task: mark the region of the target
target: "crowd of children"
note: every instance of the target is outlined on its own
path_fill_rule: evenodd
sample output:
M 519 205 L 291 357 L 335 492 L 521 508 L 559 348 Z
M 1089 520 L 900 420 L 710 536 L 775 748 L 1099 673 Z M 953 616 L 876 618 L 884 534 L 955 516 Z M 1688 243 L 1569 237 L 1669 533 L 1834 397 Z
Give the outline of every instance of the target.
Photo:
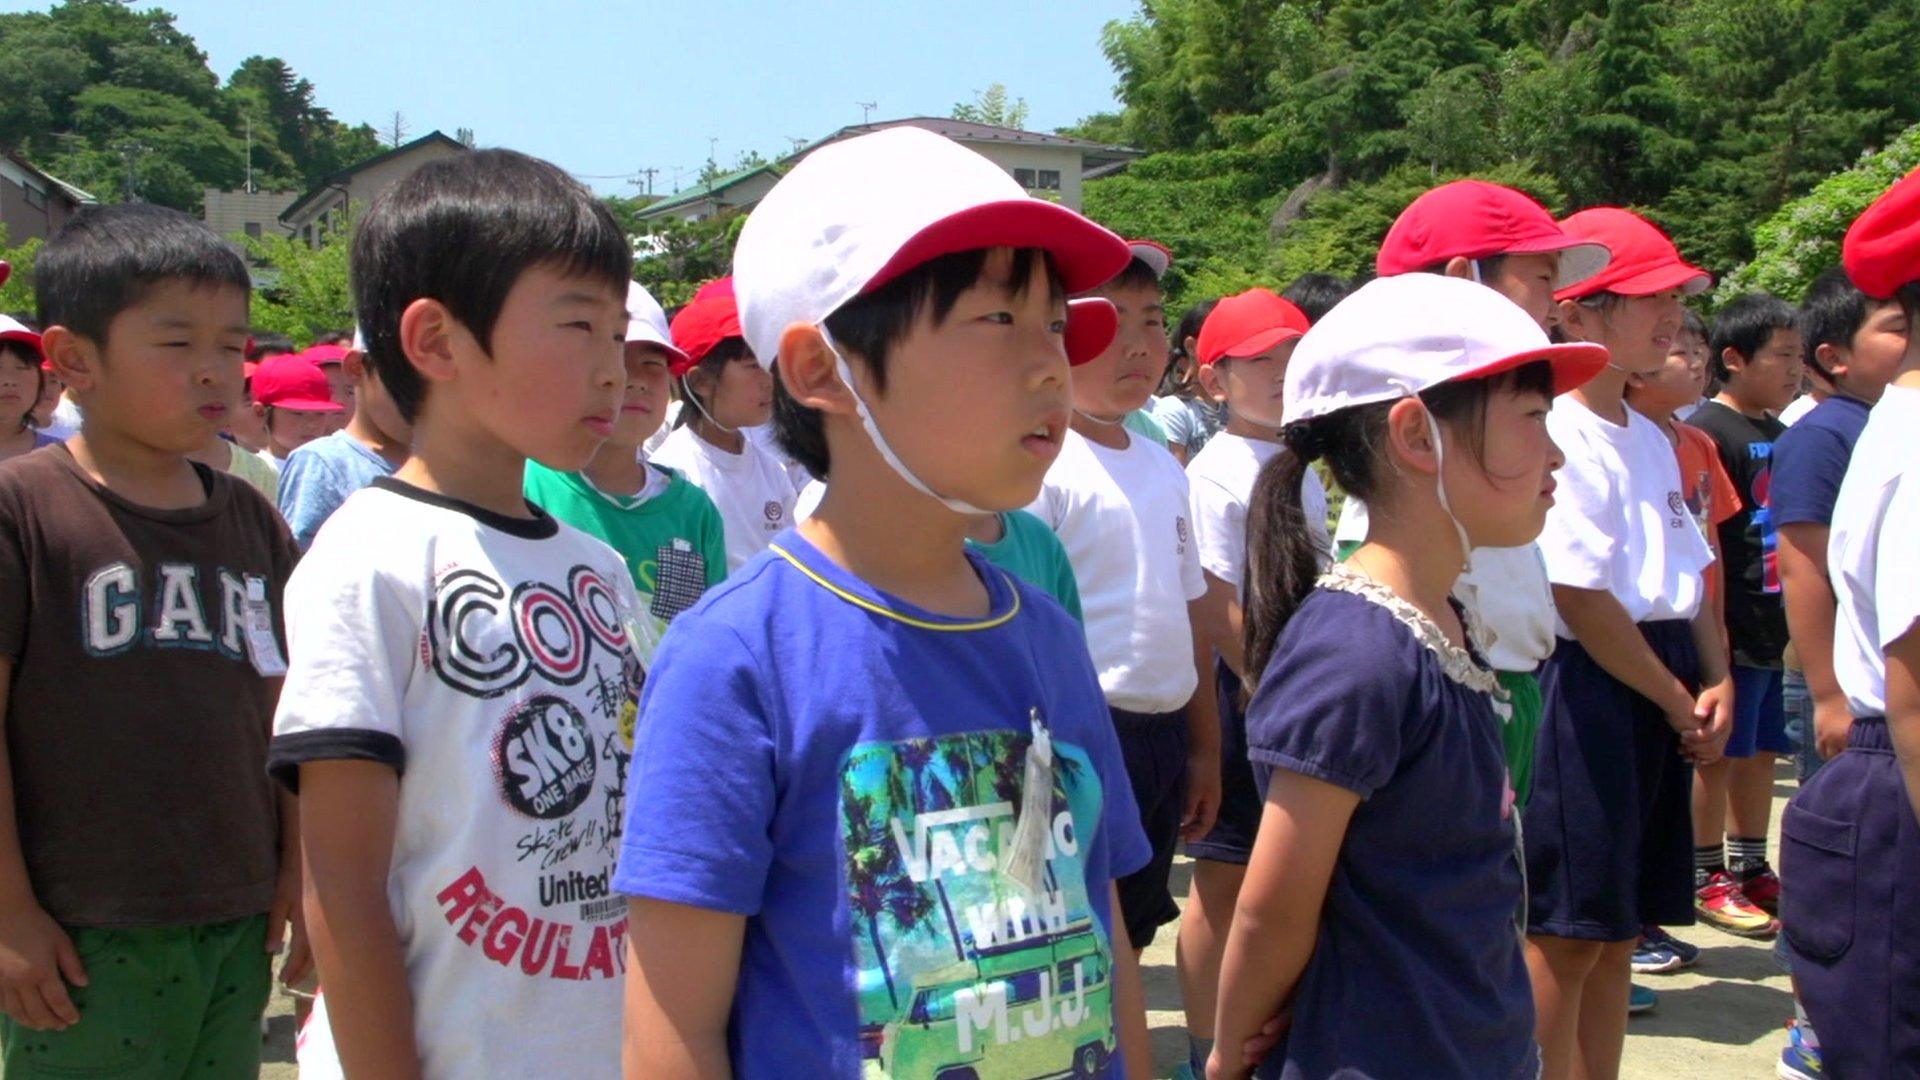
M 1779 1075 L 1799 1080 L 1920 1075 L 1920 905 L 1910 885 L 1920 839 L 1920 339 L 1920 171 L 1877 200 L 1797 309 L 1765 294 L 1731 298 L 1708 326 L 1684 306 L 1711 283 L 1650 220 L 1607 206 L 1556 219 L 1520 191 L 1463 180 L 1424 193 L 1393 223 L 1364 286 L 1321 275 L 1197 303 L 1169 330 L 1163 282 L 1177 254 L 1030 195 L 997 165 L 935 134 L 901 127 L 821 147 L 779 180 L 740 230 L 731 272 L 670 314 L 633 280 L 630 242 L 598 199 L 546 161 L 478 149 L 422 166 L 367 208 L 351 242 L 355 330 L 293 345 L 249 329 L 247 268 L 201 224 L 144 204 L 84 208 L 37 255 L 33 317 L 0 317 L 0 1052 L 9 1076 L 254 1076 L 271 977 L 317 991 L 297 1043 L 303 1076 L 940 1077 L 1153 1076 L 1139 954 L 1172 921 L 1189 1047 L 1183 1077 L 1617 1077 L 1629 1018 L 1655 997 L 1630 979 L 1700 961 L 1664 928 L 1694 924 L 1777 941 L 1799 1001 Z M 1775 870 L 1767 855 L 1778 758 L 1799 763 Z M 1184 908 L 1171 887 L 1182 842 L 1193 866 Z

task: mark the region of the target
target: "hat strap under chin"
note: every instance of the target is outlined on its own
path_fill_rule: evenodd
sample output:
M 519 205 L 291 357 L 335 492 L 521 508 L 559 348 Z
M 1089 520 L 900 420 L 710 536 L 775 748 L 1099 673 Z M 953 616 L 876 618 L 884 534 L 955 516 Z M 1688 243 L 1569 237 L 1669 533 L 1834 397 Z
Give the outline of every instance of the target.
M 937 501 L 954 512 L 971 516 L 991 513 L 965 501 L 940 495 L 923 482 L 898 456 L 880 430 L 871 411 L 857 387 L 850 366 L 823 322 L 818 327 L 824 341 L 834 356 L 836 371 L 852 396 L 862 425 L 873 445 L 887 465 L 912 488 Z

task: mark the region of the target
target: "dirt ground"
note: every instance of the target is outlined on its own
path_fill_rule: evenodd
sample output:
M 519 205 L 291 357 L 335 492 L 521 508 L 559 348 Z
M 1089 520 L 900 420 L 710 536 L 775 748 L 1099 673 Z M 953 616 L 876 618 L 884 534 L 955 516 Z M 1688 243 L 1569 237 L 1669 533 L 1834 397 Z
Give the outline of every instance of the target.
M 1784 1039 L 1783 1023 L 1793 1012 L 1788 980 L 1772 960 L 1771 943 L 1748 941 L 1701 926 L 1677 931 L 1676 935 L 1701 947 L 1701 960 L 1695 969 L 1677 974 L 1639 977 L 1638 981 L 1660 993 L 1657 1009 L 1630 1021 L 1623 1073 L 1626 1080 L 1762 1080 L 1772 1077 Z M 1174 927 L 1167 927 L 1146 954 L 1145 974 L 1158 1077 L 1168 1077 L 1185 1055 L 1185 1034 L 1173 964 Z M 277 993 L 269 1012 L 269 1032 L 262 1075 L 265 1080 L 294 1080 L 292 1001 Z M 1776 784 L 1774 841 L 1777 847 L 1778 815 L 1795 788 L 1789 778 Z M 1175 896 L 1185 897 L 1189 868 L 1184 859 L 1175 867 Z

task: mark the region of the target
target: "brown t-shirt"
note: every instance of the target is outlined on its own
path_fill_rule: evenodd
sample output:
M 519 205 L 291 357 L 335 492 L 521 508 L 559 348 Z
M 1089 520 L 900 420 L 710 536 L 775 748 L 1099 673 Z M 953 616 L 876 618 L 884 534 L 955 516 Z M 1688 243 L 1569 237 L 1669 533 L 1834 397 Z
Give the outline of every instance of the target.
M 50 915 L 70 925 L 126 927 L 201 923 L 258 914 L 270 908 L 278 867 L 278 804 L 264 765 L 278 680 L 261 675 L 284 656 L 280 598 L 298 554 L 275 510 L 244 481 L 195 465 L 208 495 L 200 506 L 179 511 L 136 506 L 91 480 L 60 445 L 0 463 L 0 653 L 14 661 L 5 720 L 19 834 L 31 886 Z M 249 617 L 270 623 L 270 633 L 248 633 Z

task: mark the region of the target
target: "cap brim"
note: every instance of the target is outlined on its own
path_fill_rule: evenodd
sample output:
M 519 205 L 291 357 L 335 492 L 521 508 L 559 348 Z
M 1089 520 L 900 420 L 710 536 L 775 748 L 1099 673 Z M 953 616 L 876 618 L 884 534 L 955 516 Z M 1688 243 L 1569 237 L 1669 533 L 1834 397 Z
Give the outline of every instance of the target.
M 669 367 L 687 363 L 688 358 L 685 352 L 671 342 L 660 338 L 645 324 L 637 323 L 629 326 L 625 344 L 647 344 L 658 348 L 667 353 L 670 359 Z
M 1605 291 L 1625 296 L 1647 296 L 1677 289 L 1685 296 L 1695 296 L 1705 292 L 1712 287 L 1712 278 L 1706 271 L 1685 263 L 1672 263 L 1653 268 L 1624 278 L 1602 282 L 1596 285 L 1591 277 L 1574 286 L 1556 291 L 1556 300 L 1577 299 L 1598 292 Z
M 1545 254 L 1556 253 L 1560 255 L 1559 270 L 1554 286 L 1556 290 L 1571 288 L 1601 273 L 1610 263 L 1612 256 L 1610 249 L 1603 244 L 1568 236 L 1547 237 L 1521 242 L 1505 249 L 1501 254 Z
M 1156 279 L 1163 279 L 1171 266 L 1171 254 L 1166 248 L 1156 243 L 1135 240 L 1128 242 L 1130 257 L 1141 261 L 1152 270 Z
M 268 403 L 269 407 L 288 411 L 326 413 L 336 413 L 345 411 L 345 405 L 330 400 L 322 402 L 311 399 L 295 399 Z
M 1242 359 L 1259 355 L 1281 344 L 1302 338 L 1306 332 L 1292 327 L 1274 327 L 1259 332 L 1244 340 L 1226 348 L 1217 355 L 1203 360 L 1202 366 L 1209 366 L 1225 359 Z
M 1610 354 L 1604 346 L 1591 343 L 1562 343 L 1517 353 L 1455 377 L 1452 381 L 1485 378 L 1538 361 L 1548 361 L 1554 378 L 1554 396 L 1562 395 L 1587 383 L 1605 369 L 1610 359 Z
M 1112 343 L 1118 332 L 1117 310 L 1112 303 L 1102 298 L 1083 298 L 1069 301 L 1064 338 L 1065 349 L 1070 365 L 1079 365 L 1095 359 Z
M 1048 252 L 1067 292 L 1074 295 L 1097 288 L 1123 271 L 1133 256 L 1126 242 L 1110 231 L 1068 208 L 1040 199 L 1024 198 L 980 204 L 933 222 L 911 237 L 862 287 L 863 294 L 880 287 L 909 270 L 936 258 L 957 252 L 996 247 L 1037 248 Z
M 31 348 L 36 359 L 46 363 L 40 336 L 30 331 L 18 330 L 0 332 L 0 342 L 17 342 Z

